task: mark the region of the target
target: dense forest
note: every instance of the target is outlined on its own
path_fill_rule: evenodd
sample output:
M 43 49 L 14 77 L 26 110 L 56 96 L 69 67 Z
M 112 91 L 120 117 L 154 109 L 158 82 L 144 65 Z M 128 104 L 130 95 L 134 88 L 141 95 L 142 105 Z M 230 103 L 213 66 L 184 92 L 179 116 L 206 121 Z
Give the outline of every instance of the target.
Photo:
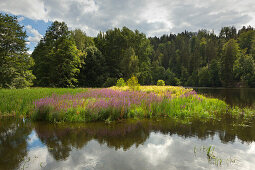
M 29 86 L 54 87 L 108 87 L 116 84 L 117 79 L 122 78 L 126 80 L 134 75 L 138 78 L 140 84 L 145 85 L 156 84 L 157 80 L 164 80 L 167 85 L 197 86 L 212 87 L 255 87 L 255 32 L 254 28 L 250 26 L 241 28 L 239 31 L 234 27 L 223 27 L 218 35 L 211 31 L 202 29 L 197 32 L 191 32 L 185 31 L 181 33 L 164 35 L 160 37 L 148 37 L 137 30 L 133 31 L 125 27 L 111 29 L 105 32 L 101 32 L 95 37 L 89 37 L 81 29 L 69 30 L 67 25 L 63 22 L 54 21 L 47 30 L 44 36 L 37 45 L 31 55 L 27 54 L 26 41 L 27 35 L 23 28 L 18 22 L 17 17 L 4 14 L 0 14 L 0 88 L 21 88 Z

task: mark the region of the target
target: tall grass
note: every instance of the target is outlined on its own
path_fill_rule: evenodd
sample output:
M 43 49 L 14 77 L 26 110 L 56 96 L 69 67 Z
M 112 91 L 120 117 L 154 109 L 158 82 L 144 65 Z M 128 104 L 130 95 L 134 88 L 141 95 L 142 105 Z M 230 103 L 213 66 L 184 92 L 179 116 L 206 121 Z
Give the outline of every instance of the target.
M 192 89 L 187 89 L 182 87 L 164 86 L 141 86 L 138 91 L 130 90 L 126 87 L 115 87 L 99 89 L 87 89 L 79 88 L 75 89 L 65 88 L 42 88 L 20 89 L 14 89 L 10 90 L 4 89 L 0 89 L 0 116 L 6 115 L 27 116 L 31 117 L 34 120 L 40 120 L 54 122 L 64 121 L 67 122 L 88 122 L 101 120 L 108 121 L 130 118 L 140 119 L 143 118 L 168 118 L 166 117 L 176 118 L 180 120 L 199 119 L 207 120 L 210 119 L 219 119 L 223 115 L 229 115 L 237 119 L 245 119 L 254 118 L 255 112 L 251 109 L 241 109 L 237 107 L 233 108 L 229 107 L 224 101 L 206 97 L 199 95 Z
M 70 94 L 75 94 L 81 92 L 86 91 L 86 89 L 79 88 L 75 89 L 67 88 L 30 88 L 26 89 L 0 89 L 0 116 L 9 115 L 14 115 L 19 116 L 23 115 L 24 116 L 28 115 L 34 110 L 34 106 L 33 101 L 44 97 L 51 96 L 52 94 L 56 94 L 60 95 L 69 93 Z
M 123 87 L 117 88 L 117 87 L 101 89 L 91 89 L 83 93 L 78 93 L 75 95 L 60 95 L 62 96 L 55 95 L 34 101 L 36 109 L 32 116 L 33 120 L 44 120 L 52 122 L 58 121 L 77 122 L 88 122 L 102 120 L 109 121 L 130 118 L 140 119 L 143 118 L 168 118 L 166 117 L 176 118 L 180 120 L 199 119 L 205 120 L 214 119 L 220 119 L 221 115 L 227 114 L 238 119 L 243 115 L 254 116 L 251 110 L 242 110 L 244 113 L 237 114 L 239 108 L 230 108 L 224 101 L 216 99 L 208 98 L 198 94 L 191 89 L 187 89 L 180 87 L 166 87 L 164 88 L 156 86 L 144 87 L 142 86 L 139 91 L 127 90 L 128 89 L 123 90 Z

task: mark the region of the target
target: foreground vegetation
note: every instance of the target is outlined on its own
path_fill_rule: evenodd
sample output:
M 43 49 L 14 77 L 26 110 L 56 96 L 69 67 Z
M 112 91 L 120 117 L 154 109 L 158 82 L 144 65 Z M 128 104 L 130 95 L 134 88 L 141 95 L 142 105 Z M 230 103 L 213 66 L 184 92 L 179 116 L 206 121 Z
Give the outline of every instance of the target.
M 17 90 L 1 90 L 1 100 L 0 105 L 1 115 L 12 115 L 29 117 L 37 121 L 62 122 L 80 122 L 103 121 L 108 121 L 119 120 L 129 118 L 141 119 L 146 118 L 175 118 L 181 120 L 202 119 L 200 120 L 216 119 L 220 119 L 221 115 L 228 115 L 237 119 L 245 119 L 254 117 L 254 110 L 246 108 L 244 109 L 230 107 L 223 101 L 217 99 L 209 98 L 199 95 L 191 89 L 187 89 L 182 87 L 166 86 L 140 86 L 138 89 L 134 90 L 127 86 L 121 87 L 114 86 L 110 88 L 90 89 L 66 89 L 40 88 Z
M 9 115 L 22 116 L 28 116 L 33 112 L 34 108 L 34 103 L 33 105 L 34 100 L 45 97 L 50 96 L 53 94 L 59 94 L 57 95 L 68 94 L 75 94 L 77 93 L 86 91 L 86 89 L 80 88 L 73 89 L 69 88 L 31 88 L 29 89 L 0 89 L 0 117 L 3 116 Z

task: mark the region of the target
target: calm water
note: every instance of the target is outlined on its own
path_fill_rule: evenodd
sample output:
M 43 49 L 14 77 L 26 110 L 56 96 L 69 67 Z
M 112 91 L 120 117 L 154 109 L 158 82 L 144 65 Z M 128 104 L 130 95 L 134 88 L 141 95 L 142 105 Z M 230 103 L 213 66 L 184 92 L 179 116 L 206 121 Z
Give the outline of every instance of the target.
M 99 123 L 91 123 L 86 125 L 78 124 L 63 124 L 55 125 L 43 123 L 34 123 L 24 120 L 0 120 L 0 169 L 102 169 L 110 170 L 119 169 L 132 169 L 136 170 L 149 169 L 245 169 L 255 169 L 255 121 L 249 122 L 245 126 L 234 123 L 229 118 L 225 118 L 221 121 L 213 121 L 206 123 L 195 121 L 193 123 L 184 125 L 171 120 L 142 120 L 144 121 L 130 120 L 111 124 Z M 207 150 L 211 145 L 214 151 L 207 154 Z M 215 159 L 210 158 L 215 155 Z
M 255 88 L 232 88 L 234 89 L 228 88 L 194 88 L 198 93 L 206 95 L 206 96 L 218 98 L 224 100 L 229 104 L 233 106 L 238 105 L 236 106 L 245 107 L 255 107 Z
M 0 170 L 17 169 L 102 169 L 108 170 L 121 169 L 135 170 L 150 169 L 235 169 L 242 170 L 255 169 L 255 121 L 248 122 L 244 125 L 237 122 L 233 122 L 230 118 L 224 118 L 220 121 L 213 121 L 205 123 L 197 121 L 189 124 L 181 124 L 172 120 L 130 120 L 108 124 L 103 123 L 77 124 L 62 124 L 34 123 L 28 120 L 18 120 L 4 119 L 0 120 Z M 254 106 L 255 102 L 255 89 L 210 89 L 200 88 L 195 90 L 210 97 L 216 97 L 224 100 L 231 105 L 246 106 Z

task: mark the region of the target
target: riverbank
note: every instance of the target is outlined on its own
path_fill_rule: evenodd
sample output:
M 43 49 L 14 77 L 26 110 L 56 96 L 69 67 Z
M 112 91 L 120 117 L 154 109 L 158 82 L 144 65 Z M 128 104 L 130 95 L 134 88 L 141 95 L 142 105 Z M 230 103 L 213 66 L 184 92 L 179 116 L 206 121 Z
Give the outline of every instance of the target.
M 36 88 L 16 89 L 0 89 L 0 117 L 3 116 L 7 116 L 26 117 L 30 115 L 31 115 L 34 110 L 34 106 L 33 102 L 38 99 L 45 97 L 51 96 L 53 94 L 61 95 L 66 94 L 74 94 L 86 91 L 88 89 L 80 88 L 43 88 L 39 87 L 41 88 Z
M 138 90 L 131 90 L 126 86 L 124 87 L 117 87 L 93 89 L 84 89 L 80 88 L 76 89 L 38 88 L 17 90 L 1 90 L 1 103 L 0 107 L 2 116 L 7 115 L 12 115 L 31 118 L 36 121 L 61 122 L 85 122 L 104 121 L 108 122 L 130 118 L 136 119 L 153 118 L 173 118 L 184 121 L 190 121 L 193 119 L 209 120 L 210 119 L 220 119 L 221 115 L 228 115 L 233 118 L 245 120 L 253 118 L 255 114 L 253 109 L 235 107 L 231 107 L 223 101 L 215 98 L 208 98 L 202 95 L 197 94 L 193 89 L 173 86 L 140 86 Z

